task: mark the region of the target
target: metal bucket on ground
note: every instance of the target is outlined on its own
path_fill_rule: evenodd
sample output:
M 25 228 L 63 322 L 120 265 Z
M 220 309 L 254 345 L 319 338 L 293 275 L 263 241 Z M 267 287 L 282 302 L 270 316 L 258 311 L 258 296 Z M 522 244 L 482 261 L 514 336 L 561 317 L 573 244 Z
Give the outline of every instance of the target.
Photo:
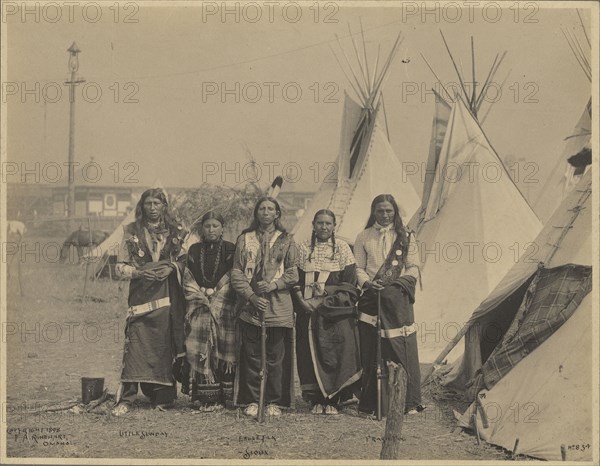
M 81 377 L 82 393 L 82 403 L 87 404 L 92 401 L 101 397 L 104 389 L 104 378 L 94 377 Z

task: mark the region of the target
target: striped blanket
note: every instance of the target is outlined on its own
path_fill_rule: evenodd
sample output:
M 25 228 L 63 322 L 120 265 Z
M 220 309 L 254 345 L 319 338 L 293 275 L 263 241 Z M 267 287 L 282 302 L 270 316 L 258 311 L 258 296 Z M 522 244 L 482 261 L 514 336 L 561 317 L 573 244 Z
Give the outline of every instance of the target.
M 235 291 L 230 287 L 229 274 L 225 275 L 216 286 L 214 294 L 208 297 L 201 290 L 190 270 L 186 268 L 183 278 L 183 288 L 187 303 L 187 311 L 185 319 L 185 336 L 186 358 L 191 367 L 190 378 L 194 378 L 197 372 L 206 377 L 208 383 L 214 383 L 214 371 L 218 365 L 226 368 L 226 372 L 232 371 L 235 364 Z

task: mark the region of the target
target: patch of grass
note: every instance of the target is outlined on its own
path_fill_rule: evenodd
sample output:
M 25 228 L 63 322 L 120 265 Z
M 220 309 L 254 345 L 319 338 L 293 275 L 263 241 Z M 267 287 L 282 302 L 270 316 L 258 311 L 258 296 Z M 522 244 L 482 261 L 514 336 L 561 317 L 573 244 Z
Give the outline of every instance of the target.
M 174 409 L 164 412 L 151 410 L 147 401 L 141 395 L 130 413 L 122 417 L 113 417 L 107 408 L 95 413 L 76 414 L 66 411 L 29 414 L 25 411 L 81 397 L 81 376 L 105 377 L 105 386 L 113 394 L 117 389 L 122 358 L 127 291 L 127 283 L 102 280 L 88 282 L 86 293 L 89 299 L 81 301 L 76 298 L 82 294 L 85 268 L 78 265 L 29 260 L 21 265 L 25 296 L 21 298 L 13 280 L 8 286 L 6 335 L 7 343 L 7 452 L 10 457 L 191 458 L 266 459 L 378 459 L 386 423 L 358 415 L 355 406 L 345 407 L 338 416 L 312 415 L 308 405 L 298 395 L 296 411 L 286 411 L 282 417 L 268 418 L 264 426 L 244 416 L 238 408 L 215 413 L 198 413 L 189 408 L 189 398 L 180 394 Z M 451 434 L 454 424 L 447 406 L 425 398 L 428 409 L 417 416 L 406 416 L 403 429 L 403 458 L 417 460 L 508 459 L 502 451 L 486 444 L 477 445 L 473 436 Z M 49 434 L 62 436 L 49 440 L 40 436 Z

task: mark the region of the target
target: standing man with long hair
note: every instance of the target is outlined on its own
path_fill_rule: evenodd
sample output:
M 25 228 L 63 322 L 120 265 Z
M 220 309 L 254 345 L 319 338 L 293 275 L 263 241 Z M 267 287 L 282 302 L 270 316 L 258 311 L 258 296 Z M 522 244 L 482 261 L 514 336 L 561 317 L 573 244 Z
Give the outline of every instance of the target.
M 124 236 L 121 244 L 116 272 L 121 279 L 130 280 L 127 318 L 125 332 L 125 344 L 117 405 L 112 413 L 119 415 L 126 414 L 135 398 L 140 384 L 142 392 L 150 399 L 152 407 L 161 410 L 171 405 L 176 397 L 176 384 L 173 373 L 173 364 L 184 357 L 183 327 L 185 308 L 183 293 L 178 277 L 183 269 L 184 250 L 181 245 L 186 232 L 170 215 L 166 196 L 162 189 L 146 189 L 136 207 L 136 221 L 124 226 Z
M 374 413 L 377 407 L 377 338 L 376 325 L 379 305 L 381 324 L 381 365 L 383 372 L 382 394 L 382 415 L 387 413 L 387 360 L 400 364 L 405 368 L 408 377 L 405 410 L 409 415 L 422 411 L 420 384 L 420 372 L 413 307 L 415 300 L 415 286 L 420 274 L 420 263 L 414 234 L 403 225 L 398 205 L 391 194 L 380 194 L 373 199 L 369 218 L 364 230 L 358 234 L 354 247 L 357 269 L 358 284 L 362 287 L 363 293 L 359 301 L 359 328 L 363 373 L 359 412 Z
M 252 224 L 238 236 L 231 277 L 231 284 L 238 294 L 239 324 L 239 356 L 234 391 L 234 403 L 246 406 L 245 415 L 257 416 L 260 391 L 261 356 L 261 317 L 267 328 L 266 357 L 266 391 L 265 398 L 268 414 L 274 416 L 281 415 L 280 406 L 290 406 L 292 402 L 293 380 L 293 337 L 294 319 L 290 289 L 298 282 L 298 272 L 296 266 L 296 249 L 293 238 L 281 224 L 281 209 L 279 203 L 272 197 L 262 197 L 257 202 L 254 210 Z

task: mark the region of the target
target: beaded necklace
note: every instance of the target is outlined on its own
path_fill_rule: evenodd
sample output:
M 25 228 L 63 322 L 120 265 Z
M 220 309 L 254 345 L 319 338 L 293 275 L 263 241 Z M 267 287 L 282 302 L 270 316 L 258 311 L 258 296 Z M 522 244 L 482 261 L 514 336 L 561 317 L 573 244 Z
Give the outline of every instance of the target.
M 217 255 L 215 261 L 214 266 L 210 280 L 206 278 L 205 271 L 205 263 L 206 247 L 207 243 L 201 243 L 200 254 L 200 270 L 202 279 L 205 284 L 212 284 L 216 276 L 217 271 L 220 263 L 222 248 L 223 239 L 221 238 L 217 244 Z

